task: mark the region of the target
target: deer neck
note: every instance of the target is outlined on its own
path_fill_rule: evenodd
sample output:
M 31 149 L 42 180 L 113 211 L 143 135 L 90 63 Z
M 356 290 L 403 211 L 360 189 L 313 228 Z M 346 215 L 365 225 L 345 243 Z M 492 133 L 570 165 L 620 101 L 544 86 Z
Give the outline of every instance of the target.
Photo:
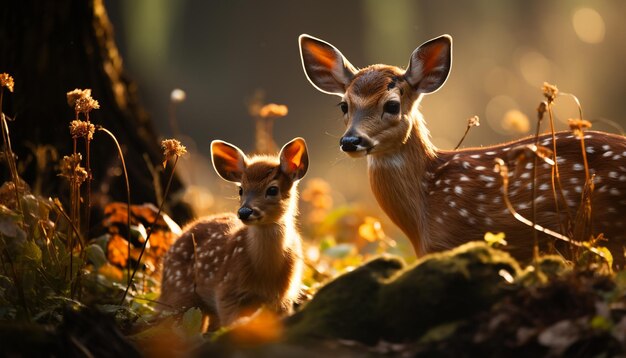
M 392 221 L 402 230 L 412 243 L 419 257 L 428 251 L 427 196 L 428 178 L 427 169 L 436 157 L 436 149 L 430 141 L 428 131 L 419 111 L 414 110 L 409 117 L 412 125 L 407 137 L 403 144 L 392 152 L 368 155 L 368 169 L 371 188 L 379 204 Z
M 299 236 L 295 228 L 295 214 L 297 210 L 297 198 L 294 189 L 287 213 L 279 221 L 266 225 L 255 225 L 247 227 L 248 233 L 246 243 L 250 258 L 252 264 L 258 272 L 264 272 L 270 274 L 279 271 L 289 256 L 287 253 L 292 252 L 299 252 L 300 248 Z

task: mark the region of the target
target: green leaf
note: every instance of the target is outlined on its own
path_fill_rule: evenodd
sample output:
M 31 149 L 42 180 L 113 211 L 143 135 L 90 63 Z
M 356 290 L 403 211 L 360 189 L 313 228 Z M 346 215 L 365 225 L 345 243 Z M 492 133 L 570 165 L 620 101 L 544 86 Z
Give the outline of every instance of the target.
M 190 337 L 195 336 L 201 333 L 202 329 L 202 324 L 203 316 L 201 310 L 198 308 L 191 308 L 185 312 L 183 316 L 182 323 L 182 329 L 186 337 Z
M 42 254 L 41 250 L 37 244 L 33 241 L 28 240 L 30 241 L 26 241 L 23 247 L 23 254 L 25 258 L 36 263 L 40 263 L 42 258 Z
M 106 256 L 103 250 L 99 245 L 95 244 L 90 244 L 92 245 L 87 246 L 86 251 L 87 257 L 89 261 L 93 264 L 96 270 L 98 269 L 107 262 Z

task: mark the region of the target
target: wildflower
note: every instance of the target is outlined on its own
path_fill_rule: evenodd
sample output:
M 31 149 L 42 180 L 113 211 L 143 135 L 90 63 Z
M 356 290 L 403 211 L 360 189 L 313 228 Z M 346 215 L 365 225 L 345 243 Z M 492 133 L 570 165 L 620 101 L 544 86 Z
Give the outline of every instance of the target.
M 558 88 L 554 85 L 544 82 L 542 89 L 544 95 L 548 101 L 548 103 L 552 103 L 555 99 L 558 94 Z
M 272 103 L 263 106 L 259 111 L 259 116 L 263 118 L 270 118 L 283 117 L 287 115 L 288 113 L 288 107 L 284 105 L 280 105 Z
M 68 105 L 74 109 L 78 113 L 83 113 L 88 114 L 91 110 L 100 108 L 98 101 L 91 97 L 91 89 L 87 89 L 83 90 L 79 89 L 76 89 L 67 93 L 67 97 Z
M 161 147 L 162 147 L 165 159 L 162 165 L 165 167 L 167 161 L 174 157 L 179 157 L 187 153 L 186 147 L 181 144 L 179 140 L 173 139 L 166 139 L 161 142 Z
M 177 88 L 171 91 L 170 98 L 171 102 L 176 103 L 180 103 L 186 100 L 186 94 L 184 90 Z
M 479 118 L 476 114 L 468 119 L 468 127 L 475 127 L 480 126 Z
M 85 138 L 88 140 L 93 140 L 93 135 L 95 131 L 95 127 L 92 123 L 80 120 L 73 120 L 69 125 L 71 135 L 73 139 L 81 138 Z
M 568 119 L 568 124 L 573 133 L 578 137 L 582 137 L 583 133 L 584 130 L 590 128 L 592 126 L 590 122 L 586 120 L 580 119 Z
M 0 87 L 5 87 L 11 92 L 13 92 L 14 88 L 14 81 L 13 77 L 6 73 L 1 73 L 0 76 Z
M 66 178 L 71 181 L 73 181 L 79 185 L 83 183 L 87 179 L 88 175 L 87 171 L 80 164 L 82 160 L 82 156 L 79 152 L 68 156 L 64 156 L 61 161 L 60 168 L 60 175 Z

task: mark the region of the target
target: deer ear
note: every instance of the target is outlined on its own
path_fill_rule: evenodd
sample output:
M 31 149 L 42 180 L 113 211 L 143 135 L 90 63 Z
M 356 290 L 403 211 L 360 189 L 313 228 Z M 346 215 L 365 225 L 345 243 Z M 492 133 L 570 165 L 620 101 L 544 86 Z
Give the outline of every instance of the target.
M 308 152 L 306 144 L 303 138 L 298 137 L 283 146 L 280 152 L 280 168 L 283 173 L 293 178 L 293 180 L 299 180 L 304 177 L 308 169 L 309 160 L 308 159 Z
M 319 90 L 324 93 L 342 96 L 357 70 L 335 47 L 326 42 L 303 33 L 299 38 L 300 51 L 302 64 L 306 75 L 310 82 Z
M 426 42 L 417 48 L 411 55 L 408 67 L 407 68 L 404 77 L 415 90 L 421 93 L 432 93 L 439 89 L 445 82 L 450 72 L 452 59 L 452 37 L 448 35 L 443 35 Z
M 211 155 L 214 168 L 220 177 L 227 181 L 240 183 L 242 178 L 244 169 L 246 168 L 247 157 L 240 149 L 233 145 L 219 140 L 214 140 L 211 144 Z

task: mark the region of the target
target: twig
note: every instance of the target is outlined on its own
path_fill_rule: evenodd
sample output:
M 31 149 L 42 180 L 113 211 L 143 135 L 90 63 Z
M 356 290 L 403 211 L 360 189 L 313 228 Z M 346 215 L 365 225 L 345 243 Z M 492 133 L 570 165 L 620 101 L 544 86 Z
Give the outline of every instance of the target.
M 125 178 L 126 189 L 127 197 L 127 214 L 128 250 L 127 265 L 131 264 L 130 263 L 131 257 L 131 220 L 131 207 L 130 188 L 128 174 L 123 153 L 119 144 L 119 143 L 113 133 L 108 130 L 104 127 L 98 126 L 98 130 L 102 131 L 109 135 L 115 143 L 122 165 Z M 130 267 L 128 267 L 127 285 L 130 285 L 131 278 L 130 275 Z

